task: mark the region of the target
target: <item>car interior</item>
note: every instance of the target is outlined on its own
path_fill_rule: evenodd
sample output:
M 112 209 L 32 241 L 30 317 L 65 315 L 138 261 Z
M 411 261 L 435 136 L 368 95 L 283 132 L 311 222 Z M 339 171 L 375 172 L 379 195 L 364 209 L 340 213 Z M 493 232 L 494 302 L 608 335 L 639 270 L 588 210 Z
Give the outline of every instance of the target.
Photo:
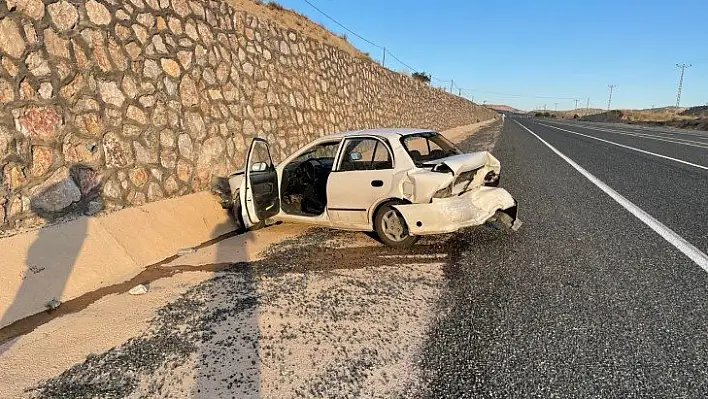
M 307 216 L 318 216 L 324 213 L 327 202 L 326 188 L 329 175 L 333 169 L 335 157 L 341 141 L 337 140 L 320 144 L 303 153 L 288 164 L 283 171 L 281 187 L 282 210 L 289 214 Z

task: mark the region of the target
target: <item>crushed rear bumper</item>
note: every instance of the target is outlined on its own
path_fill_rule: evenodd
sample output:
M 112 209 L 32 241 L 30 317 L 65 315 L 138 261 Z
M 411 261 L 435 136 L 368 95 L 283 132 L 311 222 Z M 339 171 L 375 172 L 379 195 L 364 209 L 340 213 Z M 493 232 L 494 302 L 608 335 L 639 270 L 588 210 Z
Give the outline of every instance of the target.
M 517 218 L 518 207 L 517 203 L 511 195 L 503 188 L 493 187 L 480 187 L 460 195 L 448 198 L 434 199 L 432 203 L 422 204 L 414 204 L 396 205 L 395 207 L 405 219 L 411 236 L 448 233 L 457 231 L 461 229 L 482 224 L 497 216 L 497 211 L 501 211 L 506 217 L 502 217 L 500 221 L 516 231 L 521 225 L 521 221 Z

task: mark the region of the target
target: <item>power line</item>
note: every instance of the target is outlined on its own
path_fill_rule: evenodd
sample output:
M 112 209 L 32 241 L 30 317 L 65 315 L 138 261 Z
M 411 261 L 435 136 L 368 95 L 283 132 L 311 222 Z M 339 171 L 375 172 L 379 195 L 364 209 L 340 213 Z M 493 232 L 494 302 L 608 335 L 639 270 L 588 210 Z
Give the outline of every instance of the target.
M 376 44 L 368 40 L 352 30 L 348 28 L 338 21 L 321 10 L 309 1 L 307 0 L 302 0 L 304 1 L 320 13 L 341 27 L 355 36 L 377 48 L 383 49 L 383 47 Z

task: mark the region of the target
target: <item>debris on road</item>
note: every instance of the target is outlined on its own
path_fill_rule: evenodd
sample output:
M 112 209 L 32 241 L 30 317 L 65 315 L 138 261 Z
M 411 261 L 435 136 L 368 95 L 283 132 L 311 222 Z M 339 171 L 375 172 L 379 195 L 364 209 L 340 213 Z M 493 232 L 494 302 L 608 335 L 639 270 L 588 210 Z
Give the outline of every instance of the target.
M 197 249 L 193 248 L 184 248 L 179 250 L 178 249 L 177 255 L 182 256 L 195 253 Z
M 141 295 L 145 294 L 149 291 L 148 287 L 142 284 L 140 284 L 136 286 L 129 290 L 129 294 L 134 295 Z
M 46 305 L 46 306 L 49 311 L 52 311 L 59 307 L 61 305 L 61 301 L 55 298 L 51 299 Z

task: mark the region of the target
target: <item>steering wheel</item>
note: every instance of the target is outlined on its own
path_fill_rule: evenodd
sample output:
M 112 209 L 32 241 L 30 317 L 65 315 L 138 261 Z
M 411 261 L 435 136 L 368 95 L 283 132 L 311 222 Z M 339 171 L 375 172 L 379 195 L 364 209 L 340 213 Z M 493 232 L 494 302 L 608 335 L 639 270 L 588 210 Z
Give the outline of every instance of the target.
M 315 158 L 311 158 L 301 164 L 304 174 L 309 181 L 313 183 L 316 181 L 316 169 L 318 166 L 322 166 L 321 162 Z

